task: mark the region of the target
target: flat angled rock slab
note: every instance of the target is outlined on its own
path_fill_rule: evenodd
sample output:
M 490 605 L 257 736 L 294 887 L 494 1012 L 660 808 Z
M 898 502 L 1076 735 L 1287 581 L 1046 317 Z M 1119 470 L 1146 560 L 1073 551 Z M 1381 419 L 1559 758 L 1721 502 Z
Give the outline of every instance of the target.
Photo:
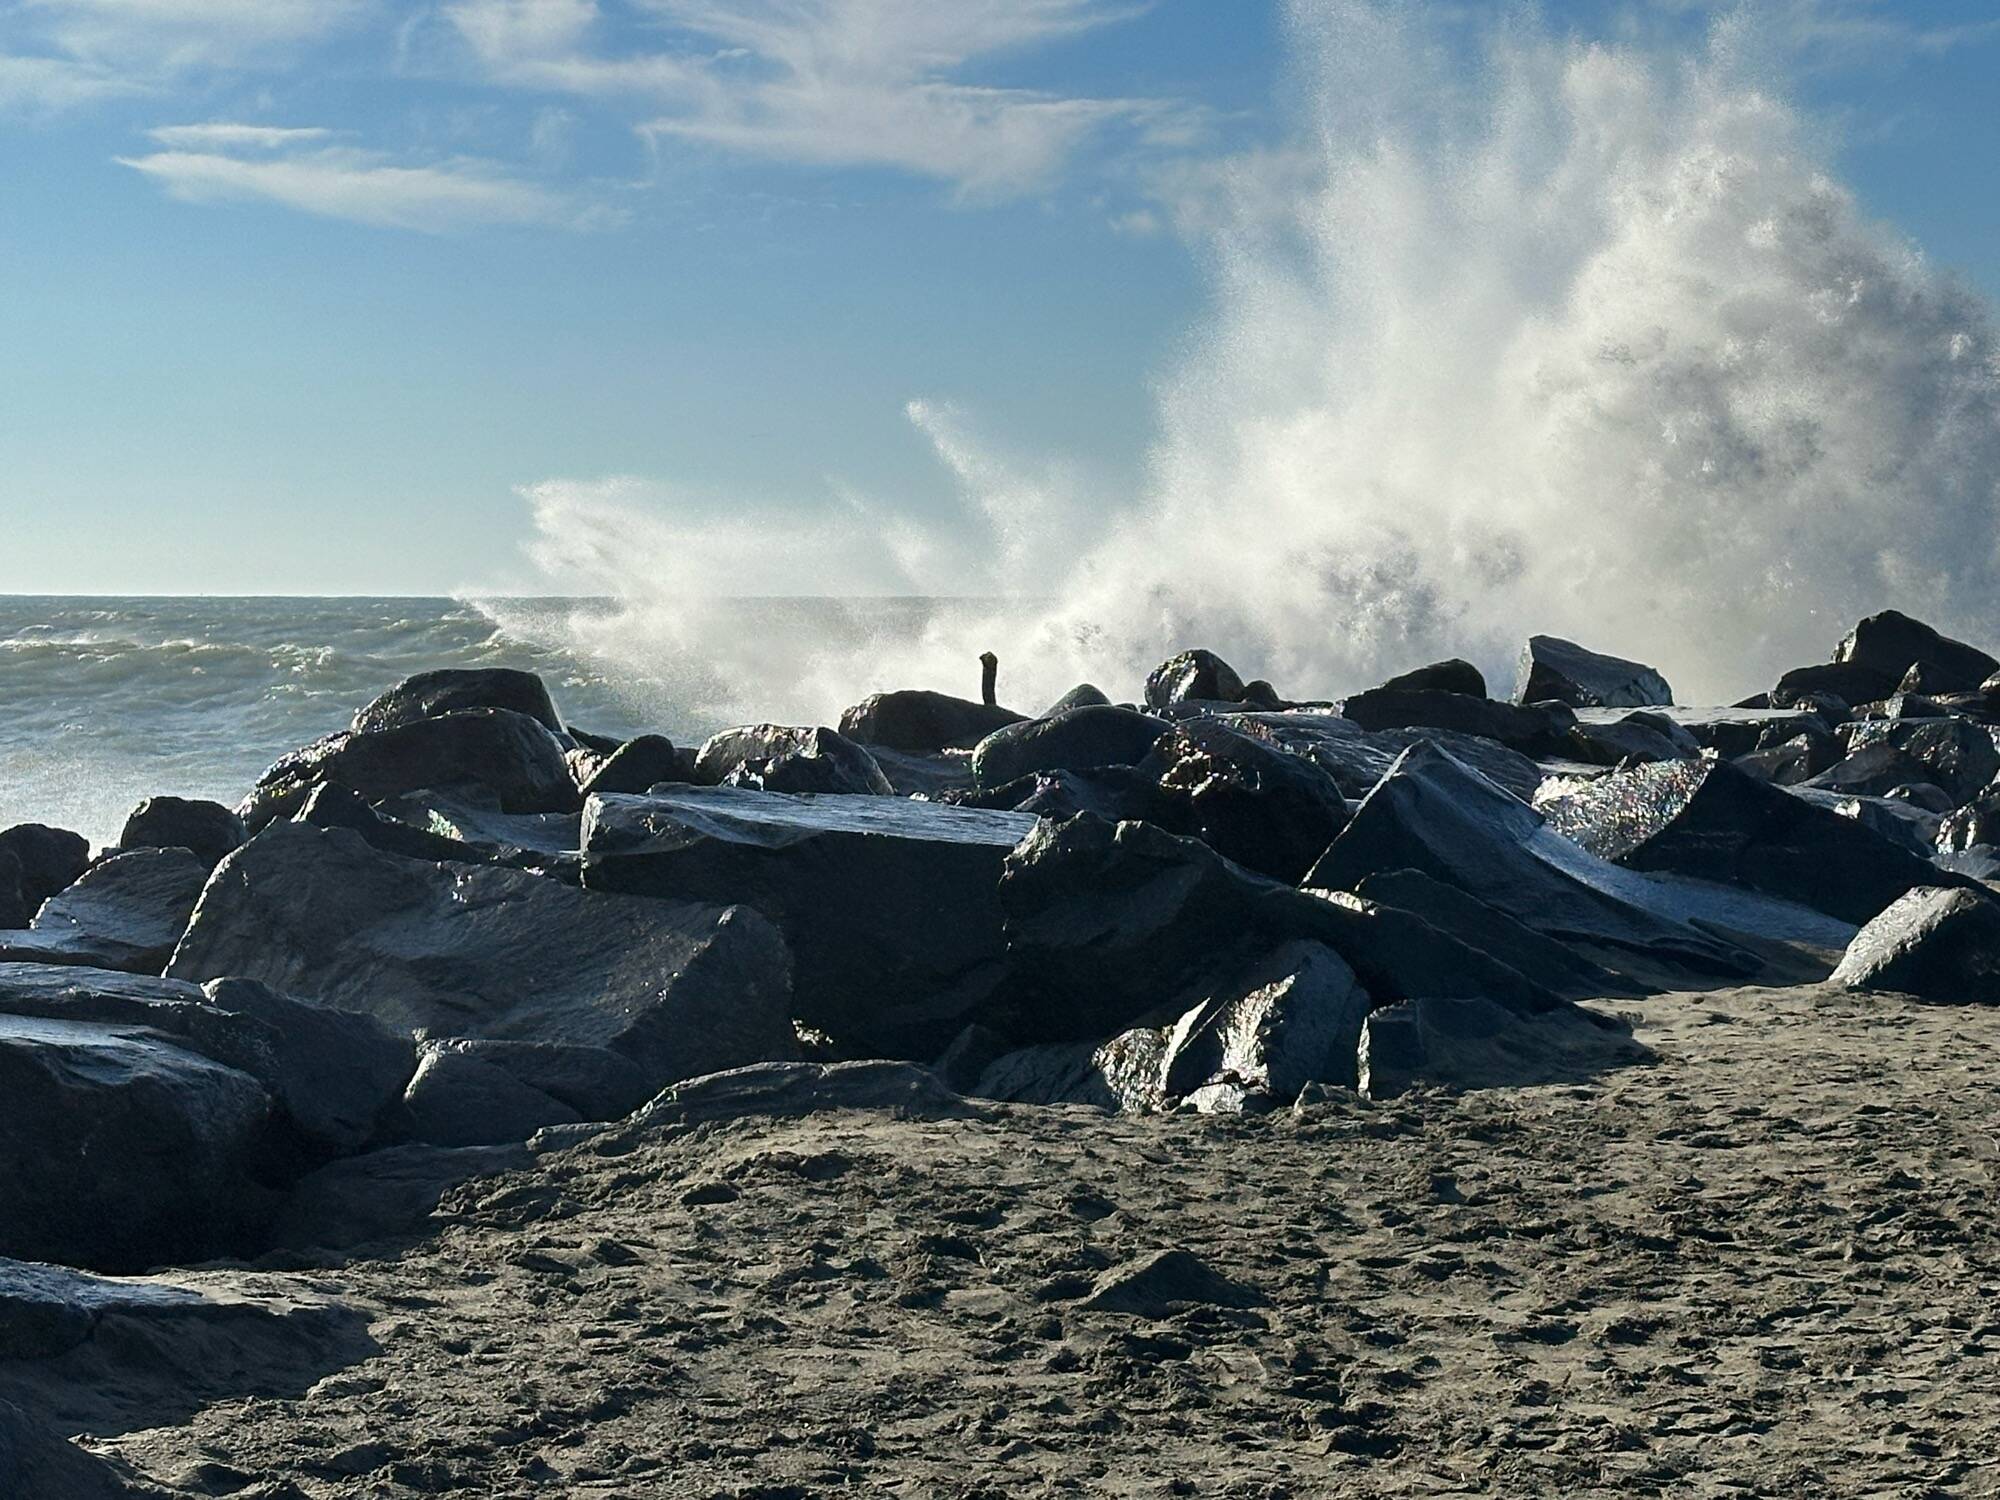
M 1638 662 L 1593 651 L 1565 639 L 1540 634 L 1529 638 L 1520 663 L 1514 700 L 1521 703 L 1555 701 L 1578 707 L 1634 708 L 1673 703 L 1675 695 L 1666 680 L 1654 668 Z
M 1926 888 L 1910 891 L 1860 930 L 1832 977 L 1834 983 L 1855 990 L 1899 992 L 1942 1003 L 2000 1004 L 2000 903 L 1988 895 L 1965 889 Z
M 1580 1008 L 1543 1016 L 1520 1017 L 1475 997 L 1455 999 L 1424 998 L 1377 1010 L 1369 1016 L 1359 1048 L 1360 1090 L 1371 1099 L 1391 1098 L 1419 1085 L 1460 1090 L 1584 1082 L 1612 1068 L 1649 1063 L 1654 1054 L 1632 1038 L 1629 1027 Z
M 225 979 L 201 988 L 187 982 L 78 967 L 0 963 L 0 1015 L 140 1030 L 259 1081 L 315 1153 L 322 1155 L 358 1149 L 374 1137 L 384 1115 L 400 1097 L 415 1064 L 410 1044 L 369 1017 L 292 1000 L 252 980 Z
M 300 1395 L 323 1376 L 376 1352 L 361 1310 L 276 1277 L 242 1272 L 180 1272 L 161 1276 L 110 1278 L 61 1267 L 0 1258 L 0 1398 L 30 1406 L 58 1429 L 104 1435 L 183 1421 L 202 1406 L 227 1397 Z
M 401 1031 L 608 1047 L 638 1063 L 656 1087 L 706 1071 L 796 1053 L 790 1022 L 789 967 L 783 939 L 757 912 L 690 901 L 649 901 L 585 891 L 508 867 L 427 864 L 380 853 L 352 832 L 294 823 L 273 826 L 223 862 L 209 886 L 169 970 L 175 978 L 253 977 L 287 994 L 370 1015 Z
M 1355 890 L 1370 876 L 1409 869 L 1458 888 L 1543 935 L 1582 949 L 1590 958 L 1642 983 L 1656 983 L 1658 970 L 1672 971 L 1694 983 L 1749 978 L 1762 967 L 1756 956 L 1697 928 L 1659 892 L 1551 830 L 1541 815 L 1435 746 L 1420 745 L 1409 750 L 1366 800 L 1306 883 L 1330 890 Z
M 1005 941 L 996 891 L 1006 854 L 1039 825 L 1035 816 L 887 798 L 774 794 L 740 787 L 661 789 L 646 797 L 593 797 L 585 813 L 585 889 L 749 905 L 782 929 L 795 957 L 795 1014 L 848 1049 L 902 1057 L 934 1058 L 957 1031 L 1005 956 Z
M 1642 766 L 1610 775 L 1543 805 L 1552 828 L 1597 856 L 1634 870 L 1668 872 L 1748 889 L 1808 906 L 1849 923 L 1866 922 L 1907 891 L 1921 885 L 1954 883 L 1931 865 L 1857 822 L 1759 781 L 1729 763 L 1706 757 L 1701 760 Z
M 25 933 L 0 933 L 0 960 L 78 965 L 156 975 L 167 965 L 209 872 L 201 860 L 184 848 L 151 848 L 117 855 L 92 867 L 76 883 L 48 900 Z
M 273 1102 L 257 1079 L 178 1046 L 164 1034 L 136 1027 L 0 1014 L 0 1254 L 122 1272 L 216 1253 L 232 1245 L 247 1228 L 259 1204 L 255 1173 L 265 1145 Z
M 1354 801 L 1365 797 L 1412 744 L 1435 743 L 1497 785 L 1525 802 L 1534 795 L 1544 776 L 1534 760 L 1491 739 L 1440 729 L 1368 730 L 1343 717 L 1325 712 L 1284 712 L 1222 715 L 1220 722 L 1311 761 L 1332 778 L 1344 796 Z

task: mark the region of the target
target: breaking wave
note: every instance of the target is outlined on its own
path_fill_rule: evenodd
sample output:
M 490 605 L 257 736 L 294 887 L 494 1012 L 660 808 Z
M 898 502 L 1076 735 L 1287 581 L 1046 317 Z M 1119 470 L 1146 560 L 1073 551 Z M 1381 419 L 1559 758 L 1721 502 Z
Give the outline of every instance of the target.
M 1177 223 L 1212 278 L 1211 310 L 1188 358 L 1162 382 L 1158 439 L 1136 495 L 1086 494 L 1056 468 L 997 459 L 952 409 L 914 402 L 910 413 L 957 481 L 963 514 L 940 526 L 880 516 L 855 503 L 803 532 L 786 524 L 666 527 L 656 496 L 556 484 L 533 491 L 543 562 L 573 575 L 578 561 L 623 604 L 572 643 L 593 657 L 678 657 L 716 710 L 820 716 L 887 685 L 965 689 L 978 651 L 999 650 L 1009 700 L 1027 710 L 1081 678 L 1129 695 L 1148 666 L 1183 645 L 1205 644 L 1294 697 L 1334 695 L 1441 654 L 1470 655 L 1502 680 L 1523 636 L 1545 630 L 1658 664 L 1686 697 L 1736 697 L 1827 651 L 1855 616 L 1893 604 L 1977 639 L 1999 638 L 2000 369 L 1990 308 L 1890 228 L 1870 220 L 1834 174 L 1831 143 L 1787 97 L 1749 18 L 1720 22 L 1698 51 L 1570 39 L 1518 18 L 1484 30 L 1477 66 L 1410 6 L 1301 3 L 1288 12 L 1302 105 L 1289 142 L 1189 173 L 1172 188 Z M 837 639 L 783 658 L 753 649 L 696 660 L 702 593 L 728 593 L 784 550 L 819 556 L 829 592 L 1004 595 L 1008 602 L 934 611 L 908 630 Z

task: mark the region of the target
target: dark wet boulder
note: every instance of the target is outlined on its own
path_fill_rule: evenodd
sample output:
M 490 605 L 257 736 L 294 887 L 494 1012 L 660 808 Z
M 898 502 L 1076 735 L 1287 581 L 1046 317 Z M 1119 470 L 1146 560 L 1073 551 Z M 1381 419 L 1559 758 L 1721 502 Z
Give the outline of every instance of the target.
M 1340 705 L 1341 716 L 1369 731 L 1408 730 L 1439 730 L 1491 740 L 1529 755 L 1559 753 L 1575 718 L 1563 705 L 1517 705 L 1437 690 L 1416 691 L 1380 688 L 1350 697 Z
M 91 867 L 77 882 L 45 903 L 26 932 L 0 934 L 0 960 L 82 965 L 156 975 L 161 972 L 186 926 L 209 872 L 199 859 L 183 848 L 149 848 L 116 855 Z
M 1143 760 L 1171 725 L 1164 719 L 1123 707 L 1096 705 L 1070 709 L 1051 717 L 1007 726 L 982 739 L 972 752 L 971 766 L 976 784 L 983 788 L 999 786 L 1039 771 L 1087 772 L 1101 767 L 1134 765 Z
M 969 748 L 994 730 L 1023 720 L 1024 716 L 1007 709 L 961 699 L 933 691 L 906 690 L 872 695 L 842 713 L 839 732 L 863 746 L 881 746 L 908 754 L 929 754 L 948 747 Z
M 1356 811 L 1347 828 L 1308 878 L 1309 886 L 1356 891 L 1369 876 L 1413 869 L 1474 896 L 1527 926 L 1640 983 L 1679 984 L 1752 977 L 1761 967 L 1751 954 L 1696 927 L 1666 893 L 1588 854 L 1548 825 L 1542 815 L 1504 792 L 1436 746 L 1418 745 L 1409 750 Z
M 0 1255 L 122 1273 L 218 1253 L 238 1242 L 261 1199 L 254 1177 L 272 1111 L 272 1099 L 253 1077 L 193 1053 L 148 1029 L 0 1014 L 0 1203 Z
M 1700 753 L 1701 746 L 1687 730 L 1666 717 L 1639 709 L 1610 721 L 1578 721 L 1569 732 L 1568 752 L 1585 763 L 1616 766 L 1630 762 L 1653 762 L 1688 758 Z
M 340 828 L 355 833 L 376 850 L 404 858 L 436 862 L 476 863 L 487 857 L 487 851 L 382 814 L 356 794 L 336 784 L 322 783 L 312 789 L 292 820 L 322 829 Z
M 426 1045 L 403 1102 L 411 1138 L 420 1142 L 449 1147 L 478 1146 L 524 1142 L 544 1127 L 580 1123 L 585 1116 L 492 1060 L 455 1042 Z
M 1391 677 L 1380 685 L 1380 691 L 1433 691 L 1455 693 L 1482 699 L 1489 697 L 1487 683 L 1477 667 L 1461 659 L 1453 658 L 1431 664 Z
M 1175 704 L 1194 702 L 1240 702 L 1244 696 L 1244 683 L 1234 669 L 1212 652 L 1201 648 L 1180 652 L 1162 663 L 1149 675 L 1144 688 L 1144 701 L 1147 707 L 1156 711 Z
M 141 802 L 125 823 L 118 845 L 125 850 L 184 848 L 192 853 L 210 870 L 224 857 L 247 840 L 248 834 L 241 818 L 232 810 L 214 802 L 158 795 Z
M 1157 811 L 1151 816 L 1177 832 L 1194 836 L 1248 869 L 1296 885 L 1348 821 L 1346 803 L 1334 781 L 1309 762 L 1215 720 L 1203 719 L 1181 723 L 1158 741 L 1138 770 L 1154 783 Z
M 1308 1082 L 1354 1086 L 1356 1050 L 1372 1001 L 1347 963 L 1329 947 L 1309 940 L 1282 944 L 1233 973 L 1177 1020 L 1168 1035 L 1160 1085 L 1169 1101 L 1185 1100 L 1214 1085 L 1228 1085 L 1238 1106 L 1273 1107 L 1292 1103 Z
M 1575 707 L 1642 707 L 1673 704 L 1675 695 L 1667 682 L 1653 667 L 1589 650 L 1573 642 L 1547 635 L 1531 635 L 1521 658 L 1514 697 L 1516 703 L 1559 702 Z
M 529 672 L 505 668 L 451 669 L 422 672 L 401 682 L 355 714 L 351 727 L 357 733 L 387 730 L 467 710 L 506 710 L 535 720 L 552 733 L 562 733 L 562 725 L 543 679 Z
M 782 938 L 757 912 L 682 899 L 647 901 L 580 890 L 518 870 L 490 866 L 432 865 L 381 854 L 351 832 L 291 823 L 269 828 L 217 868 L 171 965 L 172 977 L 199 980 L 228 976 L 255 978 L 296 997 L 369 1014 L 400 1031 L 605 1047 L 639 1065 L 654 1086 L 755 1060 L 796 1055 L 791 1023 L 789 961 Z
M 1875 701 L 1894 693 L 1901 672 L 1886 671 L 1860 663 L 1833 663 L 1803 666 L 1784 673 L 1768 695 L 1772 708 L 1812 708 L 1833 723 L 1846 720 L 1854 704 Z
M 1167 1035 L 1164 1027 L 1134 1027 L 1102 1043 L 1089 1040 L 1034 1045 L 1007 1052 L 989 1062 L 966 1092 L 975 1097 L 1002 1102 L 1044 1105 L 1074 1104 L 1127 1113 L 1150 1113 L 1163 1108 L 1162 1071 Z
M 34 908 L 30 907 L 22 888 L 22 870 L 18 857 L 8 850 L 0 849 L 0 932 L 26 928 L 34 915 Z
M 1549 990 L 1411 915 L 1340 893 L 1309 893 L 1247 872 L 1201 843 L 1144 823 L 1110 824 L 1085 814 L 1060 824 L 1043 824 L 1008 856 L 999 894 L 1014 972 L 987 1012 L 988 1025 L 1016 1038 L 1055 1041 L 1110 1036 L 1142 1020 L 1166 1000 L 1226 979 L 1227 974 L 1291 939 L 1321 942 L 1343 958 L 1378 1002 L 1418 993 L 1487 993 L 1527 1011 L 1561 1004 Z
M 1832 977 L 1833 983 L 1850 989 L 1904 993 L 1942 1003 L 2000 1004 L 2000 904 L 1990 894 L 1972 889 L 1929 887 L 1910 890 L 1860 930 Z
M 1369 731 L 1341 717 L 1324 712 L 1296 711 L 1218 716 L 1221 723 L 1309 761 L 1328 776 L 1349 801 L 1363 799 L 1406 751 L 1416 743 L 1434 743 L 1525 803 L 1535 794 L 1545 776 L 1537 762 L 1492 740 L 1438 729 L 1400 729 Z
M 79 834 L 38 824 L 22 824 L 0 831 L 0 860 L 11 855 L 16 869 L 21 903 L 30 919 L 47 899 L 72 885 L 90 865 L 90 844 Z
M 695 781 L 706 786 L 724 785 L 781 793 L 811 793 L 893 795 L 892 786 L 869 750 L 843 735 L 825 727 L 760 724 L 722 731 L 705 742 L 696 756 Z
M 449 1053 L 453 1059 L 467 1059 L 498 1069 L 524 1085 L 551 1098 L 583 1120 L 621 1119 L 659 1092 L 659 1086 L 637 1064 L 621 1054 L 599 1047 L 507 1040 L 455 1038 L 424 1043 L 423 1054 L 426 1058 Z
M 458 856 L 553 874 L 576 884 L 581 844 L 580 812 L 514 813 L 500 811 L 492 798 L 427 791 L 384 799 L 375 806 L 376 813 L 443 840 L 466 853 Z
M 574 812 L 581 800 L 560 745 L 549 731 L 533 718 L 506 709 L 471 709 L 372 731 L 337 734 L 283 757 L 269 769 L 238 811 L 253 833 L 296 812 L 316 785 L 335 782 L 371 802 L 422 790 L 457 791 L 493 796 L 502 810 L 515 813 Z
M 1925 810 L 1909 797 L 1852 795 L 1801 786 L 1789 788 L 1788 793 L 1856 822 L 1908 852 L 1928 861 L 1934 855 L 1942 815 Z M 1897 790 L 1943 798 L 1943 794 L 1933 787 L 1904 787 Z
M 54 968 L 31 964 L 0 964 L 0 1014 L 153 1033 L 182 1049 L 253 1077 L 268 1093 L 287 1124 L 292 1144 L 308 1158 L 356 1150 L 378 1137 L 415 1064 L 410 1043 L 366 1016 L 295 1001 L 249 979 L 222 979 L 203 987 L 180 981 L 84 968 Z
M 1632 870 L 1669 872 L 1761 892 L 1855 923 L 1867 921 L 1909 889 L 1936 881 L 1937 871 L 1861 824 L 1751 777 L 1727 762 L 1705 756 L 1699 760 L 1638 767 L 1615 773 L 1543 806 L 1555 830 L 1595 855 Z
M 1436 927 L 1572 1000 L 1636 995 L 1641 991 L 1629 981 L 1464 890 L 1417 870 L 1403 869 L 1370 874 L 1360 881 L 1356 893 L 1369 901 L 1415 913 Z
M 957 1033 L 1004 966 L 1005 944 L 996 889 L 1005 856 L 1038 822 L 1030 816 L 890 798 L 798 797 L 726 787 L 664 789 L 646 797 L 594 798 L 585 818 L 585 885 L 590 890 L 748 904 L 778 924 L 795 954 L 795 1017 L 830 1034 L 844 1051 L 929 1060 Z
M 1895 788 L 1928 779 L 1928 768 L 1889 742 L 1876 742 L 1843 757 L 1827 768 L 1797 784 L 1797 788 L 1835 796 L 1880 797 Z
M 1584 1082 L 1611 1068 L 1649 1062 L 1651 1053 L 1632 1039 L 1629 1026 L 1577 1007 L 1546 1016 L 1522 1017 L 1481 998 L 1423 997 L 1374 1011 L 1366 1021 L 1358 1056 L 1361 1092 L 1374 1099 L 1391 1098 L 1417 1086 L 1457 1090 Z
M 680 756 L 672 741 L 662 735 L 646 734 L 624 743 L 602 758 L 580 782 L 580 789 L 585 796 L 600 793 L 642 793 L 656 784 L 685 781 Z
M 1893 692 L 1913 665 L 1920 669 L 1925 690 L 1932 692 L 1971 691 L 2000 669 L 2000 661 L 1976 648 L 1944 636 L 1930 626 L 1892 609 L 1862 619 L 1835 650 L 1834 663 L 1870 669 L 1891 680 Z
M 990 789 L 949 790 L 940 800 L 954 805 L 1024 813 L 1060 820 L 1086 811 L 1111 821 L 1134 819 L 1162 821 L 1165 816 L 1157 783 L 1138 766 L 1107 766 L 1084 773 L 1062 770 L 1036 772 Z
M 1039 718 L 1048 719 L 1075 708 L 1109 705 L 1111 701 L 1107 695 L 1093 684 L 1083 683 L 1070 689 L 1040 714 Z
M 2000 777 L 2000 752 L 1994 729 L 1955 718 L 1857 722 L 1843 727 L 1841 734 L 1854 758 L 1882 746 L 1911 772 L 1898 779 L 1903 782 L 1929 782 L 1943 789 L 1957 804 L 1966 801 Z M 1813 783 L 1835 790 L 1874 793 L 1877 789 L 1838 784 L 1839 764 Z

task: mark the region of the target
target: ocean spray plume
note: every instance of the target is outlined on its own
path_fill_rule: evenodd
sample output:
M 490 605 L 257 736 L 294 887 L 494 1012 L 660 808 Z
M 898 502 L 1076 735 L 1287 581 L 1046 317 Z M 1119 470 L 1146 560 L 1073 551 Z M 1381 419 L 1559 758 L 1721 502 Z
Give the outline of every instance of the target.
M 1295 696 L 1337 694 L 1434 655 L 1470 654 L 1504 681 L 1522 637 L 1543 630 L 1657 663 L 1686 693 L 1733 697 L 1827 651 L 1854 617 L 1892 603 L 1973 639 L 1995 639 L 2000 382 L 1990 310 L 1891 231 L 1868 221 L 1831 173 L 1828 146 L 1767 81 L 1748 21 L 1720 25 L 1701 54 L 1561 40 L 1520 21 L 1487 30 L 1476 87 L 1444 62 L 1453 49 L 1408 7 L 1295 3 L 1288 16 L 1308 105 L 1291 144 L 1185 174 L 1176 218 L 1213 276 L 1213 308 L 1192 354 L 1166 382 L 1143 496 L 1084 534 L 1085 506 L 1053 503 L 1028 523 L 955 426 L 912 408 L 968 493 L 969 535 L 1038 535 L 978 578 L 1036 601 L 951 612 L 913 634 L 811 662 L 798 706 L 824 717 L 869 689 L 957 685 L 981 648 L 1001 652 L 1005 696 L 1025 707 L 1083 676 L 1130 694 L 1147 667 L 1180 646 L 1203 643 Z M 848 559 L 952 555 L 934 534 L 920 548 L 850 514 Z

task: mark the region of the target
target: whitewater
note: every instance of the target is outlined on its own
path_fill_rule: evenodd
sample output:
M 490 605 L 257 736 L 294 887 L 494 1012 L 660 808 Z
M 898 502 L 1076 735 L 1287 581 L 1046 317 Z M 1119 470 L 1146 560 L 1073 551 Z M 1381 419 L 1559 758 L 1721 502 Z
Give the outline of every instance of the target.
M 601 733 L 658 730 L 683 739 L 747 718 L 826 723 L 870 691 L 909 686 L 970 694 L 980 652 L 1002 657 L 1002 701 L 1030 713 L 1084 679 L 1124 698 L 1172 650 L 1203 644 L 1292 698 L 1329 698 L 1442 655 L 1468 656 L 1504 686 L 1523 637 L 1540 630 L 1657 665 L 1688 699 L 1732 701 L 1820 659 L 1860 615 L 1896 606 L 1966 640 L 2000 638 L 2000 346 L 1990 305 L 1866 210 L 1838 177 L 1838 140 L 1789 100 L 1783 53 L 1754 10 L 1726 16 L 1699 47 L 1581 40 L 1513 9 L 1468 37 L 1415 7 L 1299 1 L 1287 7 L 1293 117 L 1284 139 L 1158 183 L 1163 206 L 1211 283 L 1208 312 L 1158 386 L 1157 442 L 1127 493 L 1085 485 L 1059 456 L 1020 458 L 949 402 L 913 397 L 908 416 L 939 457 L 945 514 L 895 511 L 843 493 L 812 523 L 690 520 L 669 482 L 596 475 L 529 485 L 530 557 L 560 600 L 262 601 L 0 601 L 0 819 L 65 821 L 103 840 L 138 796 L 161 791 L 235 799 L 277 753 L 343 725 L 353 708 L 409 671 L 502 663 L 544 672 L 570 718 Z M 765 559 L 810 558 L 835 601 L 743 603 Z M 1462 50 L 1482 54 L 1468 88 Z

